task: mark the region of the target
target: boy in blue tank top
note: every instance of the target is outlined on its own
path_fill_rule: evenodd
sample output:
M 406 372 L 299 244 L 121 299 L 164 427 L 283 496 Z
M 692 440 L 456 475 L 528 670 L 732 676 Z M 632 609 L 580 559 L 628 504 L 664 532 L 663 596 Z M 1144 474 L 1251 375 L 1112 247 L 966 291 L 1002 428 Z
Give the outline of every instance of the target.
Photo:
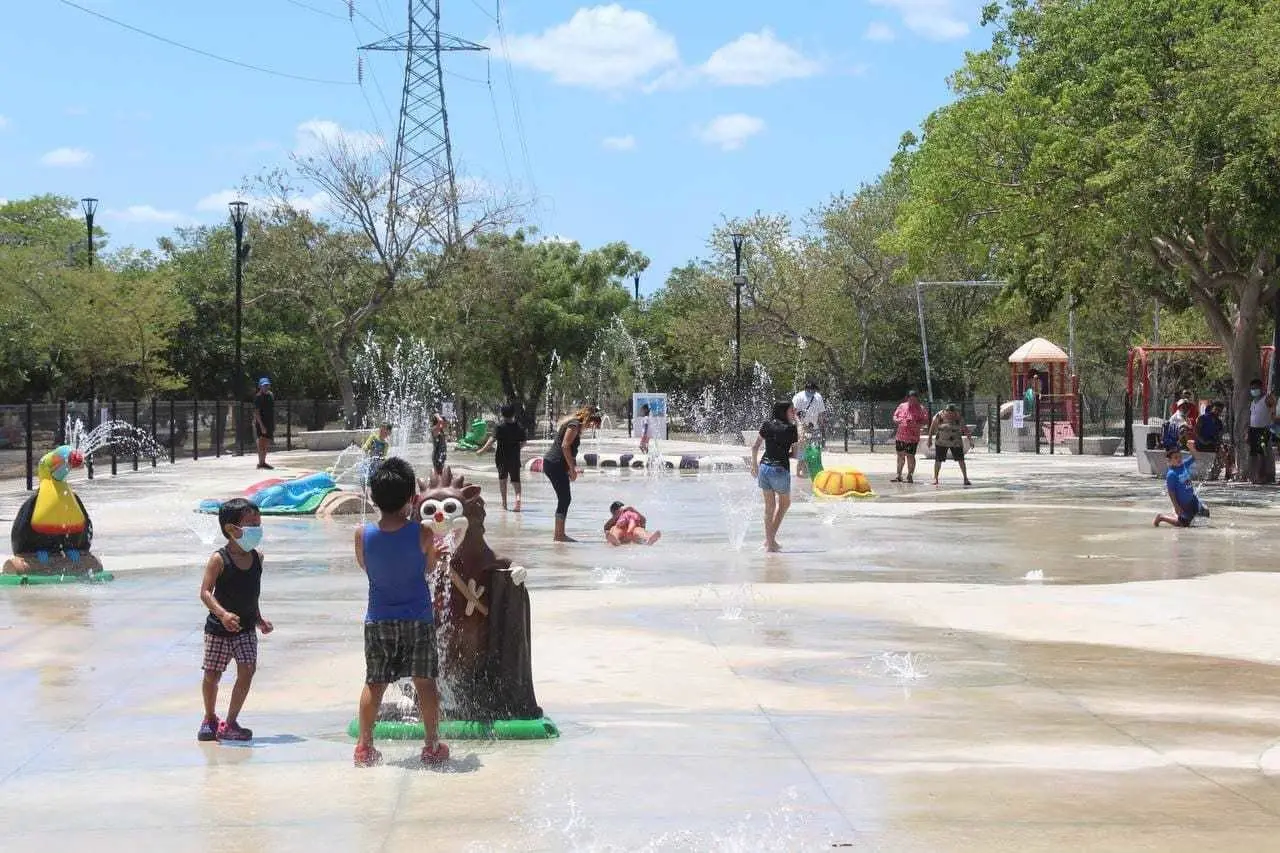
M 380 464 L 369 483 L 370 496 L 380 511 L 380 521 L 367 523 L 355 531 L 354 543 L 357 562 L 367 575 L 369 584 L 368 606 L 364 626 L 364 640 L 367 674 L 359 705 L 359 738 L 353 755 L 356 767 L 369 767 L 380 763 L 382 757 L 371 741 L 377 713 L 387 686 L 406 676 L 412 678 L 425 731 L 425 744 L 420 757 L 424 764 L 435 765 L 448 760 L 449 748 L 438 740 L 439 698 L 435 679 L 438 674 L 438 653 L 427 572 L 434 552 L 432 531 L 410 518 L 417 480 L 411 465 L 395 456 Z

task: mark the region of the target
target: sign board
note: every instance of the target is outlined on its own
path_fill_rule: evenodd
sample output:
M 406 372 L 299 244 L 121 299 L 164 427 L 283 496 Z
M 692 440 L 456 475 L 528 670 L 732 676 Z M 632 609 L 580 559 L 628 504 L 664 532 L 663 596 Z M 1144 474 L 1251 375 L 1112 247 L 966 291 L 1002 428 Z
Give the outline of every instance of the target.
M 1025 425 L 1025 420 L 1024 401 L 1020 399 L 1013 401 L 1014 405 L 1012 412 L 1012 425 L 1014 429 L 1022 429 Z
M 646 393 L 633 393 L 632 437 L 639 440 L 642 434 L 645 416 L 642 412 L 642 407 L 647 405 L 649 409 L 650 438 L 662 440 L 667 438 L 667 395 L 663 393 Z

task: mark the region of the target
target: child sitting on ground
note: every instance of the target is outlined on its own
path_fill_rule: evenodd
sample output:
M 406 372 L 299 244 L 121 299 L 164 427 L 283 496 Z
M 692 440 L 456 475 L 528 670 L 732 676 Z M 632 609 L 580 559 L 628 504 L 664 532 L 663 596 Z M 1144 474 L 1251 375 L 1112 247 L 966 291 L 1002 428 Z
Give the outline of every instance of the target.
M 432 530 L 409 518 L 417 481 L 412 467 L 404 460 L 394 456 L 381 464 L 370 482 L 371 498 L 380 511 L 380 519 L 357 528 L 354 535 L 356 562 L 368 575 L 369 589 L 364 628 L 366 682 L 359 702 L 359 735 L 353 758 L 357 768 L 378 765 L 382 757 L 372 742 L 377 713 L 387 686 L 405 676 L 412 678 L 424 727 L 425 743 L 420 756 L 423 764 L 436 765 L 448 760 L 449 748 L 438 740 L 439 698 L 437 690 L 438 658 L 431 597 L 426 576 L 434 550 Z
M 259 605 L 262 557 L 256 549 L 262 538 L 261 517 L 257 506 L 243 498 L 236 498 L 221 504 L 218 515 L 220 528 L 227 541 L 226 545 L 210 556 L 205 568 L 199 598 L 209 612 L 205 622 L 202 690 L 205 716 L 197 735 L 199 741 L 247 741 L 252 739 L 252 731 L 239 725 L 238 715 L 247 697 L 256 668 L 259 628 L 265 636 L 273 630 L 272 624 L 260 615 Z M 220 722 L 215 711 L 220 679 L 232 658 L 236 660 L 237 670 L 226 719 Z
M 632 543 L 654 545 L 661 537 L 661 531 L 650 532 L 645 529 L 646 518 L 632 506 L 625 506 L 621 501 L 614 501 L 610 507 L 611 517 L 603 524 L 607 541 L 613 546 Z
M 1209 516 L 1209 509 L 1200 502 L 1191 483 L 1191 470 L 1195 458 L 1189 454 L 1184 457 L 1183 452 L 1175 447 L 1167 450 L 1168 469 L 1166 476 L 1166 490 L 1175 512 L 1173 516 L 1158 514 L 1152 524 L 1158 528 L 1162 523 L 1180 527 L 1190 527 L 1193 521 L 1198 515 Z

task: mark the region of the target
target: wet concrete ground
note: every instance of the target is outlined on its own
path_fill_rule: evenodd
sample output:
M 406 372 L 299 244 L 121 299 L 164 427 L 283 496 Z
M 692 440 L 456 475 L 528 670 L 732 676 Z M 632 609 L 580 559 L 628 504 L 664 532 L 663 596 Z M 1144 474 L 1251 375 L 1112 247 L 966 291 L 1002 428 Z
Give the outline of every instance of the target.
M 490 505 L 490 544 L 530 568 L 538 699 L 565 732 L 557 742 L 457 744 L 447 772 L 420 770 L 412 743 L 387 746 L 388 766 L 357 772 L 346 733 L 363 675 L 360 629 L 365 584 L 349 551 L 351 520 L 266 519 L 263 609 L 278 630 L 261 642 L 260 673 L 242 718 L 259 736 L 251 746 L 197 744 L 202 609 L 195 595 L 215 523 L 190 511 L 199 498 L 224 494 L 258 479 L 250 462 L 222 459 L 75 484 L 95 520 L 97 553 L 119 579 L 110 585 L 0 588 L 0 850 L 495 850 L 1260 851 L 1280 849 L 1280 661 L 1273 546 L 1280 529 L 1273 491 L 1209 484 L 1201 493 L 1214 509 L 1210 528 L 1153 531 L 1150 518 L 1164 506 L 1159 481 L 1138 477 L 1132 460 L 972 456 L 970 490 L 947 468 L 942 489 L 890 485 L 891 455 L 850 460 L 871 474 L 879 499 L 835 505 L 800 496 L 781 533 L 785 554 L 761 554 L 758 494 L 746 473 L 683 475 L 590 472 L 576 485 L 569 530 L 591 541 L 568 547 L 549 543 L 553 497 L 541 477 L 529 475 L 525 515 L 502 515 L 490 474 L 477 474 Z M 637 504 L 666 535 L 655 548 L 610 549 L 595 537 L 614 498 Z M 280 458 L 301 470 L 318 468 L 332 457 L 300 454 Z M 5 526 L 22 496 L 13 486 L 0 494 Z

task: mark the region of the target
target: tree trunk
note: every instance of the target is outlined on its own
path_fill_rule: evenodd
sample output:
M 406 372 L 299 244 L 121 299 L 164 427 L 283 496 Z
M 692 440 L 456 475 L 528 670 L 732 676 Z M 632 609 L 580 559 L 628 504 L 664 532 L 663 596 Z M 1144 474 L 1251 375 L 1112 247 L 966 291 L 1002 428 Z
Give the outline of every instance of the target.
M 865 376 L 866 371 L 869 358 L 869 337 L 870 313 L 868 309 L 864 308 L 859 308 L 859 320 L 861 335 L 860 360 L 859 365 L 861 375 Z
M 1235 423 L 1233 432 L 1238 472 L 1248 473 L 1248 436 L 1250 405 L 1249 386 L 1251 381 L 1259 378 L 1260 352 L 1257 337 L 1258 333 L 1261 287 L 1250 283 L 1244 289 L 1230 339 L 1221 341 L 1228 359 L 1233 385 L 1231 405 Z
M 339 387 L 342 403 L 344 424 L 347 429 L 354 429 L 358 427 L 359 414 L 357 409 L 354 385 L 346 355 L 345 347 L 335 345 L 326 347 L 326 354 Z

